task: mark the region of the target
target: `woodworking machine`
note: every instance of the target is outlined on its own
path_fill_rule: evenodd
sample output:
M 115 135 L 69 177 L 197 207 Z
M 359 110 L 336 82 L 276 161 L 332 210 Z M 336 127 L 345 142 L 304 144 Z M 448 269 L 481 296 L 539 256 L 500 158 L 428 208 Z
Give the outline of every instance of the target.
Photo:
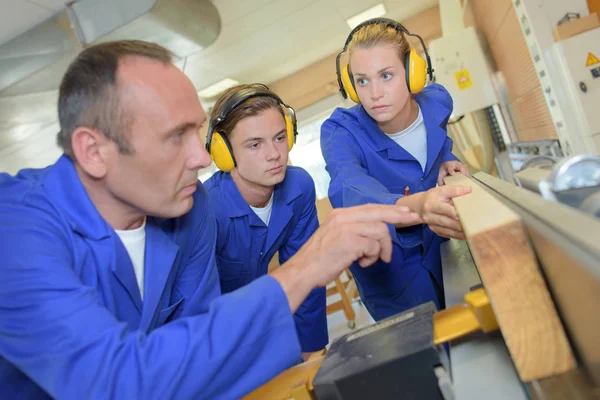
M 558 324 L 565 333 L 567 351 L 572 354 L 573 365 L 567 364 L 561 371 L 538 378 L 525 374 L 518 347 L 509 341 L 507 317 L 523 318 L 523 313 L 536 312 L 536 306 L 525 302 L 508 313 L 499 306 L 507 297 L 529 295 L 506 288 L 501 295 L 487 283 L 480 265 L 471 239 L 466 229 L 468 242 L 450 240 L 442 244 L 442 260 L 447 310 L 437 311 L 432 303 L 427 303 L 369 326 L 358 329 L 334 341 L 325 355 L 316 357 L 287 371 L 248 395 L 245 399 L 313 399 L 324 400 L 385 399 L 577 399 L 600 398 L 600 312 L 600 220 L 560 201 L 543 199 L 539 194 L 479 172 L 469 180 L 520 219 L 534 255 L 535 263 L 550 296 L 550 302 L 559 316 Z M 560 357 L 553 358 L 551 348 L 533 356 L 551 367 Z M 489 246 L 508 252 L 514 249 L 500 242 Z M 551 167 L 549 175 L 557 183 L 560 179 Z M 595 160 L 586 159 L 585 168 L 591 169 Z M 542 342 L 549 332 L 535 332 Z M 564 174 L 568 167 L 562 162 L 557 170 Z
M 561 159 L 544 156 L 533 157 L 526 161 L 515 175 L 515 179 L 518 185 L 541 194 L 544 199 L 563 203 L 600 218 L 600 156 L 584 155 L 578 155 L 572 157 Z

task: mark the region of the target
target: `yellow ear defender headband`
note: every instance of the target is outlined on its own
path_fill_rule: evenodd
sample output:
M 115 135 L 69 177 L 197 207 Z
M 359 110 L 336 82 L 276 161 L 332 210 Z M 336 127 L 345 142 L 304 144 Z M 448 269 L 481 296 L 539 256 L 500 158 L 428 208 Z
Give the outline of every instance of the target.
M 347 64 L 342 68 L 340 68 L 340 58 L 346 52 L 354 34 L 362 28 L 368 25 L 378 24 L 383 23 L 406 35 L 416 37 L 421 42 L 426 58 L 426 62 L 413 48 L 405 55 L 404 64 L 406 72 L 406 77 L 407 85 L 411 93 L 417 93 L 423 89 L 426 83 L 427 74 L 432 82 L 433 80 L 433 71 L 429 54 L 423 40 L 419 35 L 410 33 L 403 25 L 393 20 L 385 18 L 375 18 L 363 22 L 355 27 L 350 33 L 341 52 L 336 56 L 336 72 L 340 92 L 344 98 L 349 98 L 358 104 L 360 101 L 355 88 L 355 84 L 349 64 Z
M 261 84 L 257 84 L 247 88 L 243 88 L 234 94 L 225 104 L 222 111 L 218 117 L 210 121 L 208 128 L 206 143 L 206 150 L 209 152 L 217 167 L 224 172 L 228 172 L 234 169 L 237 165 L 230 143 L 224 133 L 218 130 L 219 124 L 226 120 L 230 113 L 247 100 L 256 97 L 269 97 L 275 99 L 278 103 L 289 111 L 289 116 L 284 114 L 288 144 L 288 150 L 291 150 L 295 142 L 297 134 L 297 127 L 295 110 L 290 106 L 286 104 L 273 92 L 269 90 L 267 86 Z

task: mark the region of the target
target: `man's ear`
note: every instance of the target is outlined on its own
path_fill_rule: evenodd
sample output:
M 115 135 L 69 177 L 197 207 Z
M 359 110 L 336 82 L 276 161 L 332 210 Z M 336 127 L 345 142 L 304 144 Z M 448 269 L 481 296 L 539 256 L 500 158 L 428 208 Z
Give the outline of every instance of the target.
M 84 171 L 95 178 L 100 178 L 104 177 L 108 169 L 107 159 L 109 147 L 114 144 L 101 133 L 97 130 L 85 127 L 78 127 L 73 132 L 71 140 L 74 156 L 77 162 Z

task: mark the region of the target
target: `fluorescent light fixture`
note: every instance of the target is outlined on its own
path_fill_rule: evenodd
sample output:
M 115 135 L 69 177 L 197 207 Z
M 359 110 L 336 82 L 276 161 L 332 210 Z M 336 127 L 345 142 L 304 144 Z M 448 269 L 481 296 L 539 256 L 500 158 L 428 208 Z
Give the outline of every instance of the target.
M 199 91 L 198 93 L 199 97 L 204 98 L 211 98 L 216 96 L 221 93 L 227 89 L 239 84 L 239 82 L 230 78 L 226 78 L 222 80 Z
M 381 3 L 349 18 L 346 21 L 352 30 L 358 25 L 364 21 L 370 19 L 385 16 L 386 12 L 385 6 Z

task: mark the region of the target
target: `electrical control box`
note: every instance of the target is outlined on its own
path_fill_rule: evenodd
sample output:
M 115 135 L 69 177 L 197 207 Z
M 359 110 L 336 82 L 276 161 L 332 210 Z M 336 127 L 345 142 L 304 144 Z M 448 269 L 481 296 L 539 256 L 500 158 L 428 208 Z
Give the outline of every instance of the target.
M 564 96 L 560 96 L 559 100 L 569 127 L 569 134 L 571 143 L 576 143 L 578 148 L 574 149 L 577 154 L 600 155 L 600 114 L 599 110 L 600 100 L 600 28 L 596 28 L 553 44 L 551 50 L 551 59 L 556 62 L 556 66 L 562 76 L 561 82 Z
M 454 101 L 454 115 L 459 116 L 489 107 L 499 102 L 497 94 L 491 76 L 492 69 L 489 60 L 486 56 L 482 44 L 483 42 L 473 27 L 468 27 L 458 33 L 436 39 L 429 44 L 429 50 L 435 72 L 436 82 L 442 84 L 450 93 Z

